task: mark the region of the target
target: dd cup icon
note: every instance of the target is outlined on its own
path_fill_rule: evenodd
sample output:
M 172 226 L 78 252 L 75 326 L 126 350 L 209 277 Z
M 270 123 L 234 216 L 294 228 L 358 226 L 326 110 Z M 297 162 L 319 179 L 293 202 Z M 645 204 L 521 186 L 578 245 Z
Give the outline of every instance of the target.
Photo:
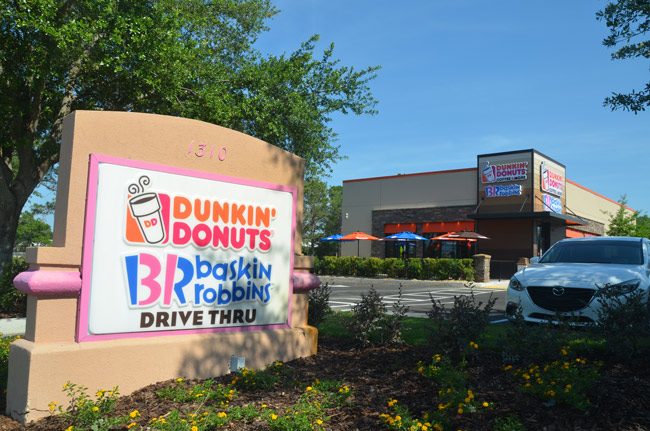
M 146 242 L 153 244 L 159 243 L 164 239 L 165 235 L 160 211 L 161 207 L 158 197 L 156 193 L 145 193 L 131 198 L 129 202 L 132 214 L 136 219 L 139 225 L 141 231 L 145 238 Z
M 496 179 L 494 173 L 493 168 L 488 162 L 483 169 L 482 173 L 483 175 L 484 183 L 490 183 L 495 182 Z

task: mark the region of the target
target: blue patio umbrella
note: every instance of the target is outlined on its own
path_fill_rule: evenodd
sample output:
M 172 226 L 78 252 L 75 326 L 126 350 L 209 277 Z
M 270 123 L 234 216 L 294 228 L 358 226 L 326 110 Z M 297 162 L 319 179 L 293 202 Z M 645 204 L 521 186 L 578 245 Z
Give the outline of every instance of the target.
M 404 231 L 406 232 L 402 232 L 387 236 L 382 240 L 404 241 L 426 240 L 428 239 L 424 237 L 419 235 L 412 232 Z
M 342 235 L 340 234 L 334 234 L 320 239 L 321 242 L 328 242 L 341 241 Z

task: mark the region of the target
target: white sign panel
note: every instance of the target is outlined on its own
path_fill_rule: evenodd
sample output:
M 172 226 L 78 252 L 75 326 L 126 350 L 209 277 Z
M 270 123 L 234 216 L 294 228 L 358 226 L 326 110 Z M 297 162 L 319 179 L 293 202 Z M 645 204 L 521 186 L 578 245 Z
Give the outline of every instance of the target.
M 564 177 L 560 174 L 551 169 L 546 163 L 542 162 L 541 165 L 541 190 L 548 193 L 561 197 L 563 195 L 564 187 Z
M 544 203 L 545 209 L 557 213 L 562 213 L 562 204 L 561 199 L 547 194 L 542 194 L 542 199 Z
M 518 161 L 491 165 L 489 161 L 484 164 L 481 170 L 481 180 L 483 184 L 486 184 L 500 182 L 508 182 L 519 181 L 527 179 L 528 169 L 528 161 Z
M 295 188 L 224 177 L 145 163 L 94 155 L 91 164 L 84 258 L 83 263 L 82 309 L 80 314 L 79 335 L 80 340 L 121 334 L 127 336 L 165 331 L 211 332 L 219 329 L 250 328 L 273 325 L 288 325 L 293 261 L 293 243 L 295 224 Z
M 508 184 L 506 185 L 488 185 L 484 187 L 485 193 L 485 197 L 488 198 L 501 197 L 518 196 L 522 194 L 522 186 L 518 184 Z

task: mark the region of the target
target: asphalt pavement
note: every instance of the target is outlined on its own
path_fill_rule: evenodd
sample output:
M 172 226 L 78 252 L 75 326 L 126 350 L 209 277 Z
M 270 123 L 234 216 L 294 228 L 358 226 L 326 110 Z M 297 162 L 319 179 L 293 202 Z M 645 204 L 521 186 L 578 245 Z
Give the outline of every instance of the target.
M 505 292 L 507 288 L 508 281 L 493 281 L 485 283 L 471 283 L 455 281 L 400 280 L 396 279 L 320 276 L 321 282 L 329 284 L 332 289 L 330 295 L 330 307 L 336 311 L 348 311 L 361 300 L 361 295 L 367 293 L 372 286 L 383 298 L 383 302 L 390 308 L 400 297 L 398 287 L 402 287 L 401 303 L 410 307 L 408 315 L 416 317 L 425 317 L 427 312 L 431 309 L 431 298 L 438 300 L 446 307 L 452 307 L 455 296 L 469 295 L 472 291 L 477 301 L 486 302 L 492 297 L 497 299 L 491 315 L 491 322 L 498 322 L 505 321 Z
M 409 316 L 424 317 L 431 308 L 431 302 L 430 295 L 447 307 L 453 306 L 454 296 L 470 294 L 470 288 L 466 282 L 448 281 L 399 280 L 393 279 L 321 276 L 321 282 L 329 284 L 332 289 L 330 296 L 330 305 L 334 311 L 348 311 L 361 300 L 361 294 L 367 293 L 371 286 L 375 288 L 389 308 L 395 302 L 399 299 L 399 286 L 402 286 L 401 304 L 409 306 Z M 492 322 L 499 322 L 504 320 L 505 302 L 505 292 L 508 281 L 494 281 L 485 283 L 472 283 L 472 290 L 478 301 L 486 302 L 491 296 L 497 298 L 491 318 Z M 25 335 L 26 318 L 8 318 L 0 320 L 0 335 L 5 336 Z

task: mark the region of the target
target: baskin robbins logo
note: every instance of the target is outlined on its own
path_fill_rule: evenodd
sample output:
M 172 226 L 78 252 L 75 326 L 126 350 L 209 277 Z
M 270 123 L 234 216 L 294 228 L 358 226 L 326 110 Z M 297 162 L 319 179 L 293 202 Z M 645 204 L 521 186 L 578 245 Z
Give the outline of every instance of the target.
M 250 324 L 255 322 L 258 310 L 249 304 L 247 309 L 239 309 L 240 304 L 256 302 L 265 306 L 271 301 L 274 290 L 273 269 L 269 254 L 272 248 L 273 234 L 272 224 L 277 214 L 276 207 L 241 203 L 228 200 L 191 197 L 185 195 L 148 191 L 151 182 L 148 176 L 141 176 L 137 183 L 129 185 L 127 198 L 125 239 L 128 246 L 172 246 L 163 252 L 142 250 L 122 255 L 128 289 L 128 306 L 132 309 L 155 307 L 176 307 L 179 311 L 162 310 L 155 312 L 141 311 L 140 328 L 171 328 L 188 325 L 197 326 L 206 325 Z M 220 249 L 223 253 L 202 253 L 203 248 Z M 205 306 L 218 309 L 197 310 L 193 308 Z M 238 308 L 229 310 L 230 305 Z

